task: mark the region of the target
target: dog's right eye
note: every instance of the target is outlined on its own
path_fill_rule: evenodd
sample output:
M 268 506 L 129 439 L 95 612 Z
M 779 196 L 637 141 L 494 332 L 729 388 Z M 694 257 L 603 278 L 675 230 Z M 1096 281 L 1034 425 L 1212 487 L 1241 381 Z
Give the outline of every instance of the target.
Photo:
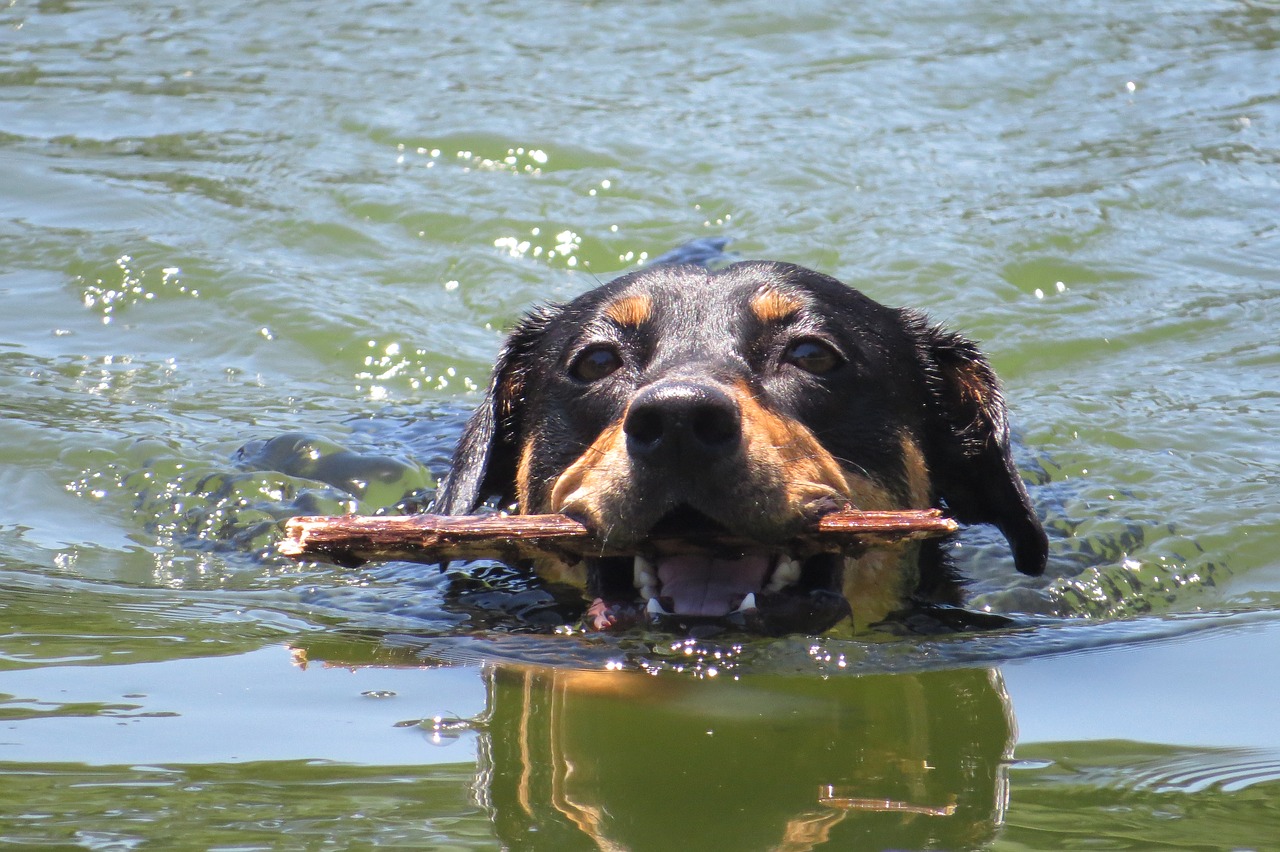
M 608 376 L 621 367 L 622 363 L 621 357 L 613 346 L 605 344 L 597 344 L 588 347 L 576 357 L 570 368 L 571 375 L 578 380 L 586 382 L 595 382 Z
M 784 352 L 782 360 L 814 375 L 822 375 L 832 371 L 844 363 L 843 358 L 829 345 L 821 341 L 809 338 L 802 338 L 791 343 Z

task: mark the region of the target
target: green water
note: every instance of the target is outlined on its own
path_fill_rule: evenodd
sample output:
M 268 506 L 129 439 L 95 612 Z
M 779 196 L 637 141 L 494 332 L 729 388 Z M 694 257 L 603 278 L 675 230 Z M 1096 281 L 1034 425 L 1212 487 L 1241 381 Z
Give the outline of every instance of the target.
M 1280 488 L 1280 8 L 1263 2 L 777 4 L 739 0 L 711 3 L 188 3 L 15 0 L 0 12 L 0 841 L 18 848 L 215 849 L 1269 849 L 1280 835 Z M 414 509 L 427 498 L 510 322 L 534 302 L 566 298 L 691 238 L 723 235 L 738 256 L 789 260 L 832 273 L 885 303 L 917 306 L 981 341 L 1006 383 L 1024 470 L 1051 532 L 1049 575 L 1024 579 L 989 531 L 967 532 L 956 557 L 973 580 L 973 605 L 1018 617 L 1017 629 L 931 638 L 876 635 L 696 643 L 654 636 L 586 637 L 531 630 L 561 615 L 547 592 L 493 567 L 465 577 L 398 563 L 355 571 L 276 558 L 279 519 L 299 513 Z

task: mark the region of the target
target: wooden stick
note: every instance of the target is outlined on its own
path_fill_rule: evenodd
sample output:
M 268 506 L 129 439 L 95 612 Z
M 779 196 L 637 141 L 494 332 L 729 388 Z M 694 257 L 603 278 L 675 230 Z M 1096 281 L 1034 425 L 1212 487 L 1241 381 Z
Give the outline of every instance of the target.
M 630 555 L 638 550 L 619 551 L 596 539 L 586 526 L 564 515 L 486 515 L 448 516 L 421 514 L 404 516 L 323 516 L 295 517 L 286 522 L 286 538 L 277 545 L 281 554 L 298 559 L 311 558 L 353 567 L 371 561 L 399 560 L 432 564 L 452 560 L 495 559 L 507 562 L 549 556 L 570 563 L 587 556 Z M 791 544 L 806 552 L 831 552 L 879 546 L 948 534 L 957 530 L 957 524 L 937 510 L 914 510 L 865 512 L 847 509 L 827 514 Z M 647 539 L 640 549 L 660 553 L 685 552 L 741 552 L 778 549 L 740 537 L 722 536 Z

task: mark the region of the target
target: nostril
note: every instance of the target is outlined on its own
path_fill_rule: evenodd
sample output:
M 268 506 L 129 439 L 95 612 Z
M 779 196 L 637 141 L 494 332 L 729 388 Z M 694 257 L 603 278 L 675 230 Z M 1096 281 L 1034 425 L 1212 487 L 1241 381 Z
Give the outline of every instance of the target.
M 694 410 L 691 422 L 693 436 L 697 442 L 711 448 L 715 448 L 737 443 L 740 435 L 740 419 L 737 407 L 718 404 L 703 404 Z
M 625 420 L 623 428 L 630 441 L 642 448 L 653 448 L 661 442 L 664 432 L 664 419 L 662 411 L 654 406 L 634 406 Z

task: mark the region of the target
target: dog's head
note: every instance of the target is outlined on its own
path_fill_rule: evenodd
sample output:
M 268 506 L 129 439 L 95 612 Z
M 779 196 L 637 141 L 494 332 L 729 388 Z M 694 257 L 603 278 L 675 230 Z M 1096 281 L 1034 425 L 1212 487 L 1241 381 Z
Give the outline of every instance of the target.
M 963 523 L 993 523 L 1005 533 L 1020 571 L 1036 575 L 1044 569 L 1047 540 L 1012 460 L 1005 408 L 994 373 L 972 342 L 932 325 L 913 311 L 888 308 L 831 278 L 791 264 L 747 261 L 713 272 L 694 266 L 652 267 L 620 277 L 567 303 L 532 312 L 515 328 L 499 358 L 487 397 L 468 423 L 434 510 L 448 514 L 469 513 L 491 495 L 516 504 L 522 513 L 561 512 L 582 520 L 615 550 L 635 546 L 642 557 L 587 560 L 578 575 L 598 604 L 610 610 L 636 603 L 685 615 L 723 615 L 752 602 L 757 609 L 831 622 L 868 595 L 884 599 L 866 604 L 880 610 L 917 592 L 940 592 L 945 572 L 939 554 L 913 543 L 874 561 L 788 552 L 787 543 L 819 515 L 847 504 L 863 510 L 942 507 Z M 656 534 L 705 530 L 759 543 L 747 553 L 645 557 L 643 543 Z

